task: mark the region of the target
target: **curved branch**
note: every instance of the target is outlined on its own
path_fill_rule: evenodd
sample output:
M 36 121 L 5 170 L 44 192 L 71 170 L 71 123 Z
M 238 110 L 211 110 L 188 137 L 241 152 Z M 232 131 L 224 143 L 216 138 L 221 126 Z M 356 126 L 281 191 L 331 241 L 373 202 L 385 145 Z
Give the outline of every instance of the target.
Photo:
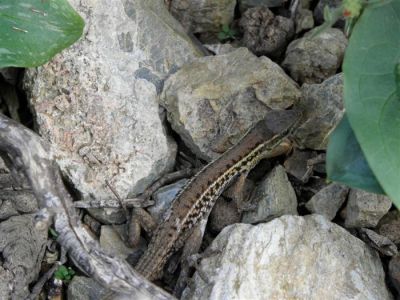
M 54 218 L 55 228 L 59 234 L 58 242 L 66 249 L 73 260 L 89 275 L 106 287 L 120 293 L 127 294 L 136 299 L 142 298 L 173 299 L 169 294 L 152 284 L 132 269 L 126 261 L 105 252 L 93 238 L 84 230 L 73 206 L 72 198 L 65 188 L 57 165 L 53 159 L 53 155 L 50 150 L 50 146 L 41 139 L 38 135 L 16 122 L 0 114 L 0 153 L 7 161 L 12 162 L 12 167 L 19 172 L 23 172 L 30 182 L 40 207 L 47 216 Z

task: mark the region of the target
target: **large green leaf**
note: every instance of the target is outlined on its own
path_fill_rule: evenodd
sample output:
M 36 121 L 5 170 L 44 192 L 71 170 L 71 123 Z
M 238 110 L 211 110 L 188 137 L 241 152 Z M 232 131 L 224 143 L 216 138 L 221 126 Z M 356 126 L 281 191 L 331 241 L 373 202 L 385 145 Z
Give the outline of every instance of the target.
M 397 92 L 396 72 L 400 56 L 400 1 L 396 0 L 384 5 L 367 7 L 354 28 L 345 57 L 343 66 L 344 74 L 344 93 L 346 110 L 350 123 L 369 165 L 386 194 L 400 207 L 400 102 Z
M 27 67 L 32 67 L 40 65 L 51 59 L 56 54 L 76 41 L 82 34 L 84 23 L 82 19 L 73 9 L 66 0 L 0 0 L 0 68 L 8 66 Z
M 327 154 L 327 168 L 328 178 L 331 180 L 341 182 L 352 187 L 366 190 L 370 192 L 379 193 L 384 193 L 380 185 L 376 179 L 366 160 L 358 142 L 350 125 L 347 116 L 345 115 L 334 131 L 330 135 Z

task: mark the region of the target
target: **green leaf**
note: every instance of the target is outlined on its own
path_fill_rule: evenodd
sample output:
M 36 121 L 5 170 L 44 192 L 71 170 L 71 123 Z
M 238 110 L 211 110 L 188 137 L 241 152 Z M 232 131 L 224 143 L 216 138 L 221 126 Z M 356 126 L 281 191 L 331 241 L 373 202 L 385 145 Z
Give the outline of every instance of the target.
M 397 63 L 395 66 L 395 71 L 394 69 L 395 74 L 395 78 L 396 90 L 398 98 L 400 99 L 400 63 Z
M 4 0 L 0 2 L 0 68 L 8 66 L 25 67 L 32 67 L 40 65 L 48 61 L 56 54 L 76 41 L 82 34 L 84 23 L 82 19 L 73 9 L 66 0 Z
M 225 32 L 219 32 L 217 36 L 220 41 L 223 41 L 229 38 Z
M 231 30 L 230 29 L 228 24 L 223 24 L 222 27 L 222 31 L 226 33 L 227 33 Z
M 400 1 L 393 1 L 385 5 L 375 6 L 367 6 L 355 26 L 346 52 L 343 66 L 344 74 L 344 92 L 346 111 L 352 128 L 369 165 L 386 194 L 400 207 L 400 102 L 397 95 L 397 88 L 394 69 L 400 58 Z
M 384 193 L 380 185 L 376 179 L 365 158 L 347 119 L 346 115 L 345 115 L 334 131 L 331 133 L 328 145 L 327 158 L 327 168 L 328 178 L 331 180 L 340 182 L 355 188 L 360 188 L 372 192 L 382 194 Z

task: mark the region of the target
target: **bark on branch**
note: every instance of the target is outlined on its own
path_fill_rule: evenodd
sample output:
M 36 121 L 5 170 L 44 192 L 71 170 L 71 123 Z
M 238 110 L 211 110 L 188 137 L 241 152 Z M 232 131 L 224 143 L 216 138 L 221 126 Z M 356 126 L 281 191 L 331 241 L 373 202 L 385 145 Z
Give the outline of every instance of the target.
M 106 287 L 120 293 L 127 294 L 134 299 L 174 299 L 169 294 L 149 282 L 136 272 L 127 262 L 104 251 L 99 245 L 86 231 L 82 226 L 74 207 L 72 198 L 65 188 L 57 165 L 54 160 L 50 148 L 38 135 L 14 121 L 0 114 L 0 153 L 6 162 L 11 163 L 9 167 L 20 173 L 24 173 L 31 185 L 37 199 L 40 208 L 44 217 L 40 224 L 46 224 L 45 221 L 54 221 L 55 228 L 59 234 L 58 242 L 67 250 L 72 260 L 80 266 L 89 275 Z

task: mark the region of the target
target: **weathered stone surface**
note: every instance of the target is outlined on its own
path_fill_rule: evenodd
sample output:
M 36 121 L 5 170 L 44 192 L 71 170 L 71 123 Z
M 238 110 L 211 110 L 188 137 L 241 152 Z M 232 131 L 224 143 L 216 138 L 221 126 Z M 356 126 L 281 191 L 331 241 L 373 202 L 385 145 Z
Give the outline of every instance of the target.
M 228 43 L 223 44 L 217 43 L 219 44 L 205 44 L 203 45 L 206 49 L 210 51 L 214 54 L 217 55 L 221 55 L 229 53 L 235 50 L 236 49 L 233 45 Z
M 239 8 L 241 13 L 243 13 L 248 9 L 250 8 L 262 6 L 267 7 L 278 7 L 283 5 L 288 0 L 239 0 L 238 2 L 239 4 Z
M 308 30 L 314 27 L 314 20 L 312 11 L 308 9 L 306 9 L 301 8 L 297 10 L 295 17 L 295 33 L 299 33 L 303 31 Z
M 210 32 L 220 32 L 223 25 L 229 25 L 232 21 L 234 16 L 234 12 L 236 4 L 236 0 L 204 0 L 200 1 L 182 0 L 170 0 L 170 11 L 173 16 L 180 21 L 184 28 L 189 32 L 195 33 Z
M 237 205 L 233 201 L 229 201 L 229 202 L 222 197 L 220 197 L 216 202 L 210 214 L 207 227 L 208 226 L 210 230 L 214 233 L 218 233 L 227 226 L 235 223 L 239 223 L 241 218 L 241 214 L 239 213 Z
M 360 238 L 367 244 L 373 248 L 379 251 L 382 255 L 389 256 L 394 256 L 398 254 L 398 250 L 396 246 L 391 240 L 384 236 L 379 235 L 379 234 L 374 231 L 367 228 L 361 228 L 359 231 Z
M 37 201 L 35 197 L 31 191 L 6 190 L 0 190 L 0 220 L 6 219 L 12 216 L 18 215 L 22 213 L 31 213 L 35 212 L 38 208 Z
M 347 40 L 344 34 L 340 30 L 333 28 L 326 29 L 314 37 L 313 34 L 320 28 L 315 28 L 305 34 L 302 38 L 295 40 L 289 44 L 282 66 L 287 69 L 291 77 L 296 81 L 300 83 L 319 83 L 331 76 L 335 74 L 337 70 L 341 65 L 343 58 L 345 49 L 347 45 Z
M 331 77 L 320 84 L 303 84 L 301 88 L 302 96 L 302 100 L 298 102 L 298 107 L 303 111 L 306 121 L 302 123 L 295 133 L 295 137 L 299 145 L 305 148 L 320 150 L 326 150 L 329 135 L 341 119 L 344 113 L 343 94 L 343 75 L 341 73 Z
M 182 179 L 170 185 L 164 186 L 154 193 L 153 197 L 155 204 L 147 209 L 148 211 L 156 221 L 161 222 L 163 218 L 164 213 L 170 208 L 175 197 L 179 192 L 186 184 L 188 181 L 188 179 Z
M 126 238 L 126 226 L 118 226 L 102 225 L 101 228 L 100 239 L 100 243 L 101 247 L 107 250 L 116 255 L 118 255 L 124 258 L 128 257 L 129 254 L 134 250 L 126 246 L 124 242 L 121 238 L 122 237 Z
M 243 14 L 239 24 L 243 32 L 243 36 L 242 43 L 256 55 L 264 55 L 268 57 L 277 58 L 285 51 L 287 45 L 293 36 L 294 34 L 294 23 L 291 19 L 280 16 L 276 16 L 266 7 L 260 6 L 258 7 L 250 8 Z
M 194 62 L 184 66 L 176 73 L 169 77 L 165 84 L 161 98 L 161 102 L 166 108 L 168 112 L 168 118 L 174 130 L 179 133 L 186 145 L 197 155 L 205 159 L 216 158 L 239 140 L 252 124 L 263 118 L 270 108 L 287 108 L 299 99 L 300 94 L 296 84 L 287 76 L 279 66 L 266 57 L 256 57 L 245 48 L 240 48 L 225 55 L 200 58 Z
M 379 220 L 387 213 L 392 205 L 391 201 L 388 197 L 371 193 L 361 190 L 355 189 L 351 189 L 349 193 L 348 200 L 346 208 L 345 226 L 349 228 L 374 227 L 378 224 Z
M 294 190 L 289 181 L 284 168 L 278 164 L 259 185 L 256 189 L 252 202 L 257 204 L 255 211 L 248 211 L 243 214 L 242 222 L 247 223 L 254 223 L 265 222 L 277 217 L 287 214 L 293 215 L 297 215 L 297 199 Z
M 312 174 L 312 166 L 308 166 L 308 160 L 316 156 L 316 152 L 312 151 L 302 151 L 298 149 L 295 149 L 290 157 L 284 162 L 284 166 L 287 172 L 291 175 L 295 177 L 302 182 L 307 182 L 309 178 Z
M 400 294 L 400 255 L 397 255 L 390 260 L 389 264 L 389 268 L 388 272 L 389 278 L 392 283 L 396 289 L 398 294 Z
M 171 69 L 201 55 L 200 51 L 193 45 L 181 26 L 168 12 L 164 4 L 160 0 L 116 1 L 111 6 L 109 1 L 72 0 L 71 2 L 86 21 L 86 27 L 82 38 L 71 47 L 59 54 L 49 63 L 36 69 L 31 69 L 26 72 L 24 86 L 36 118 L 37 129 L 42 136 L 51 142 L 58 162 L 63 172 L 82 194 L 84 198 L 92 197 L 103 199 L 115 197 L 105 183 L 106 179 L 115 188 L 121 198 L 125 198 L 129 194 L 136 194 L 141 192 L 162 173 L 168 171 L 174 163 L 176 146 L 166 135 L 159 115 L 158 94 L 162 88 L 162 79 Z
M 68 286 L 68 290 L 67 295 L 69 300 L 87 300 L 102 299 L 112 292 L 112 291 L 106 289 L 98 283 L 93 279 L 82 276 L 74 276 L 74 277 Z
M 337 225 L 326 220 L 323 216 L 316 215 L 302 217 L 296 216 L 284 216 L 267 223 L 255 226 L 244 224 L 233 225 L 225 228 L 213 242 L 208 250 L 222 251 L 220 254 L 214 254 L 202 260 L 199 268 L 209 283 L 204 282 L 199 275 L 195 273 L 193 287 L 185 290 L 183 299 L 303 299 L 393 299 L 385 284 L 385 276 L 379 256 L 375 251 Z
M 379 222 L 378 226 L 377 227 L 377 232 L 381 235 L 385 236 L 395 243 L 395 244 L 400 245 L 400 213 L 397 209 L 387 213 Z
M 332 183 L 318 192 L 306 203 L 306 207 L 310 212 L 319 214 L 325 216 L 328 220 L 332 220 L 346 199 L 349 189 L 349 188 L 341 184 L 337 183 Z
M 25 299 L 29 294 L 29 285 L 38 277 L 41 266 L 42 259 L 45 251 L 47 238 L 47 228 L 44 230 L 40 230 L 35 227 L 34 219 L 34 215 L 25 215 L 21 216 L 16 216 L 12 217 L 7 220 L 0 223 L 0 251 L 3 263 L 2 267 L 12 273 L 13 279 L 11 288 L 12 299 Z
M 12 282 L 14 277 L 10 271 L 3 269 L 0 265 L 0 299 L 10 299 L 11 297 L 11 290 L 13 286 Z

